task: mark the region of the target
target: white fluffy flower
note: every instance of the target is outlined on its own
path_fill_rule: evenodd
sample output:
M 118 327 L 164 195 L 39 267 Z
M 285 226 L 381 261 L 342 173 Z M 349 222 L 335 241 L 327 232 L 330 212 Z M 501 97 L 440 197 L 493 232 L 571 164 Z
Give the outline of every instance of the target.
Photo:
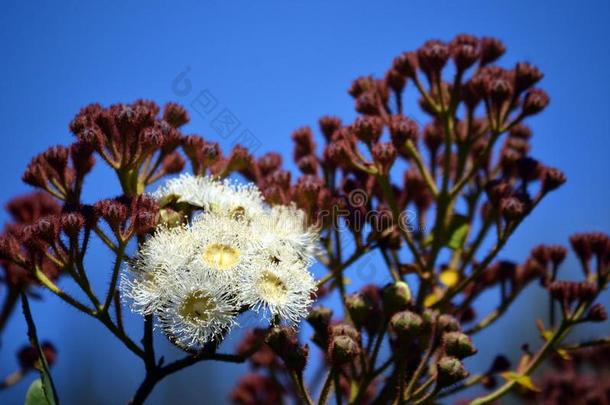
M 263 201 L 255 185 L 240 185 L 228 181 L 218 181 L 211 178 L 184 175 L 168 182 L 153 195 L 158 199 L 173 198 L 202 208 L 203 212 L 195 216 L 189 224 L 172 228 L 160 228 L 141 246 L 136 258 L 128 267 L 127 273 L 122 276 L 121 289 L 123 296 L 129 298 L 134 311 L 144 314 L 154 314 L 160 327 L 175 344 L 186 349 L 200 349 L 206 344 L 225 335 L 235 324 L 235 318 L 242 307 L 248 307 L 274 322 L 281 321 L 294 325 L 306 316 L 316 287 L 315 281 L 308 269 L 311 264 L 317 241 L 317 231 L 307 226 L 305 214 L 294 205 L 268 207 Z
M 120 287 L 123 296 L 132 300 L 132 310 L 144 314 L 151 314 L 163 303 L 165 291 L 164 284 L 168 276 L 184 271 L 196 253 L 196 246 L 192 242 L 192 235 L 187 227 L 176 227 L 174 228 L 159 228 L 153 236 L 142 245 L 135 260 L 128 267 L 128 271 L 122 275 Z
M 307 225 L 306 220 L 305 213 L 294 205 L 288 206 L 277 205 L 272 207 L 266 215 L 259 216 L 253 221 L 254 235 L 264 248 L 279 249 L 292 249 L 302 258 L 306 260 L 311 260 L 315 252 L 318 234 L 315 230 Z
M 220 338 L 230 330 L 236 323 L 235 318 L 239 310 L 238 302 L 234 293 L 228 284 L 220 282 L 218 278 L 211 276 L 211 273 L 197 269 L 172 276 L 167 279 L 164 287 L 167 291 L 164 303 L 156 312 L 159 326 L 167 335 L 170 340 L 180 347 L 191 349 L 200 349 L 206 344 Z
M 267 318 L 273 319 L 277 317 L 290 324 L 296 324 L 305 317 L 312 302 L 312 296 L 316 287 L 315 280 L 307 269 L 307 263 L 296 256 L 291 254 L 276 252 L 277 254 L 269 256 L 260 254 L 255 261 L 255 270 L 246 274 L 240 286 L 241 303 L 247 305 Z
M 235 282 L 243 274 L 251 271 L 253 256 L 257 253 L 256 247 L 253 243 L 252 229 L 247 223 L 223 216 L 205 213 L 195 218 L 190 228 L 191 242 L 196 251 L 192 261 L 193 268 L 202 267 L 211 270 L 214 276 L 226 282 Z
M 200 207 L 206 211 L 234 217 L 244 217 L 250 219 L 262 214 L 265 208 L 260 191 L 254 184 L 243 185 L 228 179 L 218 180 L 208 176 L 206 177 L 194 176 L 190 174 L 184 174 L 176 178 L 171 179 L 163 186 L 158 189 L 153 195 L 158 201 L 175 196 L 178 202 L 184 202 L 194 206 Z

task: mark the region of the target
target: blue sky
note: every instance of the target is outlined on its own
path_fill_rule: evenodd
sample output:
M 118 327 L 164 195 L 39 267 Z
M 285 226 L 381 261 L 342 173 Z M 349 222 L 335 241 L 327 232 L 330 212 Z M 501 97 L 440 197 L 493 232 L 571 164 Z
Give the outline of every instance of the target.
M 301 125 L 314 125 L 322 114 L 335 114 L 349 121 L 355 116 L 352 101 L 346 92 L 352 79 L 362 74 L 382 74 L 399 52 L 415 48 L 429 38 L 449 39 L 460 32 L 500 37 L 509 48 L 503 63 L 510 65 L 519 60 L 531 61 L 546 74 L 541 85 L 552 95 L 549 109 L 529 122 L 534 130 L 533 155 L 548 164 L 562 168 L 569 178 L 566 186 L 546 200 L 517 233 L 500 257 L 521 260 L 539 242 L 565 243 L 571 233 L 584 230 L 610 231 L 609 131 L 610 85 L 609 1 L 570 2 L 492 1 L 371 1 L 165 2 L 29 2 L 5 1 L 0 16 L 0 133 L 4 154 L 0 162 L 0 199 L 3 204 L 14 195 L 30 189 L 19 180 L 29 158 L 52 145 L 73 141 L 66 127 L 79 108 L 90 102 L 110 103 L 147 97 L 158 102 L 175 101 L 188 105 L 196 95 L 205 90 L 217 100 L 219 107 L 229 109 L 260 142 L 259 153 L 274 149 L 290 156 L 290 132 Z M 141 366 L 97 325 L 49 296 L 32 306 L 43 337 L 55 341 L 61 354 L 54 372 L 66 404 L 85 399 L 91 404 L 124 403 L 141 378 Z M 202 365 L 167 380 L 155 392 L 150 403 L 162 403 L 179 392 L 185 402 L 202 403 L 201 378 L 207 383 L 205 396 L 222 404 L 238 366 Z M 507 319 L 492 328 L 479 347 L 493 351 L 509 328 L 534 329 L 530 313 L 537 304 L 529 290 Z M 25 327 L 19 316 L 14 316 L 6 331 L 0 350 L 0 374 L 7 374 L 14 366 L 14 350 L 25 341 Z M 89 180 L 86 196 L 89 201 L 117 194 L 117 185 L 109 170 L 98 170 Z M 190 107 L 192 118 L 186 132 L 199 133 L 228 147 L 235 138 L 219 139 L 211 125 L 211 116 L 199 115 Z M 108 255 L 100 248 L 91 264 L 100 286 L 104 287 Z M 20 403 L 28 384 L 24 383 L 7 393 L 0 393 L 0 403 Z M 172 84 L 184 71 L 192 86 L 186 95 Z M 506 350 L 515 353 L 519 343 L 506 341 Z M 176 353 L 169 345 L 161 343 L 163 352 Z

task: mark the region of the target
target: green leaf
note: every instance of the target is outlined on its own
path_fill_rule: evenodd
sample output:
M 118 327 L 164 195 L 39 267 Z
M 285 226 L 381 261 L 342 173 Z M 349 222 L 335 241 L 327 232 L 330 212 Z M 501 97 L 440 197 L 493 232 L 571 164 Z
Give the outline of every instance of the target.
M 35 379 L 31 384 L 27 391 L 24 405 L 52 405 L 48 401 L 45 393 L 41 379 Z
M 466 217 L 462 215 L 455 215 L 452 220 L 449 230 L 450 231 L 448 239 L 447 246 L 453 250 L 460 249 L 463 245 L 467 236 L 470 226 Z
M 530 391 L 538 392 L 540 391 L 535 385 L 532 380 L 530 376 L 526 375 L 519 374 L 514 372 L 505 372 L 501 374 L 507 381 L 514 381 L 520 386 Z

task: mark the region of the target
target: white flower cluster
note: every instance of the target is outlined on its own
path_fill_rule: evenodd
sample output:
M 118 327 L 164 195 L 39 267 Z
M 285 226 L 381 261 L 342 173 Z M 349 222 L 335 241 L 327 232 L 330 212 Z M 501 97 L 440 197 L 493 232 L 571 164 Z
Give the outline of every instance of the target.
M 293 206 L 267 206 L 255 185 L 241 185 L 227 180 L 219 181 L 211 178 L 183 175 L 170 181 L 154 193 L 154 197 L 161 201 L 169 198 L 201 208 L 202 212 L 193 218 L 190 224 L 171 228 L 161 227 L 143 245 L 121 281 L 121 291 L 130 300 L 132 309 L 142 314 L 155 315 L 158 325 L 176 345 L 190 349 L 197 349 L 209 342 L 221 338 L 236 324 L 236 316 L 247 310 L 253 310 L 272 322 L 282 321 L 294 325 L 306 316 L 316 286 L 314 278 L 308 270 L 312 263 L 317 233 L 306 225 L 304 213 Z

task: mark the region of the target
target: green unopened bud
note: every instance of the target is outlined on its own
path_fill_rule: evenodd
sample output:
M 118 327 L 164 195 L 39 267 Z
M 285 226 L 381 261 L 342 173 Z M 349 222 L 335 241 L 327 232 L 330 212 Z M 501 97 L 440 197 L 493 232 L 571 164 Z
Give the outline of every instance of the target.
M 409 286 L 404 281 L 398 281 L 385 287 L 382 293 L 383 304 L 385 310 L 389 315 L 406 309 L 411 302 L 412 296 Z
M 477 351 L 472 342 L 469 336 L 463 333 L 459 332 L 448 332 L 443 335 L 443 343 L 446 354 L 450 356 L 454 356 L 461 359 L 474 355 Z
M 422 328 L 423 322 L 422 318 L 416 313 L 409 311 L 401 311 L 392 316 L 390 323 L 391 328 L 400 339 L 411 339 L 419 334 Z
M 372 306 L 365 296 L 358 292 L 347 297 L 345 303 L 350 316 L 357 328 L 362 328 L 370 316 L 372 311 Z
M 460 360 L 454 357 L 449 356 L 445 356 L 440 359 L 437 364 L 438 380 L 438 384 L 442 387 L 451 385 L 466 378 L 469 374 L 465 369 L 463 365 Z
M 437 320 L 438 322 L 438 330 L 445 332 L 452 332 L 459 331 L 461 328 L 459 321 L 453 316 L 446 314 L 444 314 L 439 316 Z
M 348 335 L 339 335 L 332 338 L 332 339 L 328 349 L 328 354 L 333 365 L 339 366 L 353 361 L 360 353 L 360 348 L 357 342 Z

